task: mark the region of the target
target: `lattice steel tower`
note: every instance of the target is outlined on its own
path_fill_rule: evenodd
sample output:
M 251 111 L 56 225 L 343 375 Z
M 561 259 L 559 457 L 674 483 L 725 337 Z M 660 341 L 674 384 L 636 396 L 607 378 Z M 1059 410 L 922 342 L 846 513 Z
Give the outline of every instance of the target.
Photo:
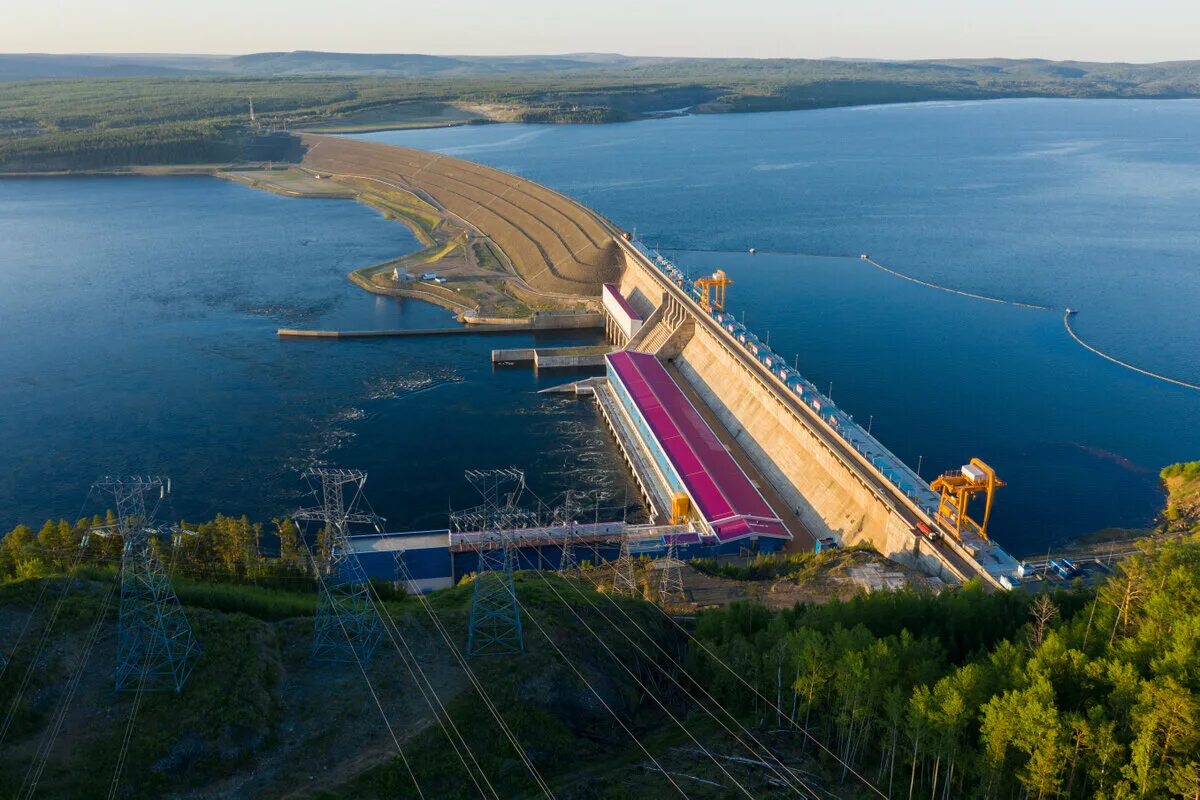
M 467 649 L 469 656 L 517 654 L 524 651 L 520 610 L 513 582 L 513 531 L 517 528 L 538 526 L 538 514 L 520 507 L 519 502 L 525 487 L 524 473 L 514 468 L 489 470 L 468 470 L 465 476 L 484 499 L 481 505 L 451 514 L 451 527 L 458 532 L 477 532 L 478 568 L 473 590 Z
M 678 557 L 676 534 L 669 534 L 665 536 L 667 544 L 667 551 L 665 557 L 660 564 L 661 571 L 659 588 L 660 600 L 681 600 L 685 599 L 682 571 L 682 562 Z
M 637 597 L 639 592 L 635 577 L 633 560 L 630 549 L 627 526 L 622 526 L 619 557 L 614 564 L 614 573 L 613 577 L 614 591 L 617 593 Z
M 113 525 L 92 529 L 88 535 L 120 535 L 123 541 L 121 568 L 121 594 L 115 678 L 115 691 L 136 691 L 181 690 L 202 652 L 171 583 L 156 546 L 165 535 L 184 532 L 165 526 L 156 526 L 154 521 L 159 505 L 169 492 L 169 480 L 155 476 L 106 477 L 92 485 L 93 495 L 113 498 L 117 520 Z M 147 496 L 152 497 L 152 506 L 147 504 Z
M 557 570 L 560 574 L 578 569 L 580 565 L 575 550 L 577 506 L 574 501 L 574 495 L 569 489 L 565 495 L 562 505 L 555 509 L 553 517 L 553 527 L 562 527 L 562 535 L 559 566 Z
M 347 538 L 350 524 L 368 524 L 381 531 L 382 519 L 373 513 L 357 512 L 367 475 L 363 471 L 313 467 L 302 474 L 322 500 L 319 507 L 297 510 L 291 517 L 298 522 L 322 522 L 319 552 L 314 558 L 320 588 L 315 620 L 312 659 L 322 661 L 367 663 L 371 658 L 383 634 L 378 612 L 372 601 L 368 579 L 356 555 L 350 550 Z M 352 493 L 348 504 L 345 489 L 351 487 Z

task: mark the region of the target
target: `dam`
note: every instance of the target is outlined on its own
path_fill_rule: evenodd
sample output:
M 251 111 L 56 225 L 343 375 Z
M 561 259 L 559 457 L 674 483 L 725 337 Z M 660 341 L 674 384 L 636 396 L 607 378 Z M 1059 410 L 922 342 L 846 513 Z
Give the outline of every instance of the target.
M 811 550 L 815 544 L 868 545 L 887 557 L 952 585 L 976 579 L 993 588 L 1009 588 L 1016 580 L 1018 561 L 985 536 L 986 525 L 966 525 L 966 501 L 956 507 L 806 379 L 800 364 L 790 365 L 724 307 L 724 301 L 710 302 L 708 277 L 692 275 L 582 204 L 538 184 L 482 165 L 411 149 L 306 135 L 305 167 L 358 186 L 383 181 L 440 209 L 473 237 L 493 243 L 511 267 L 506 291 L 548 303 L 584 299 L 588 312 L 598 314 L 609 346 L 591 357 L 604 364 L 605 376 L 580 383 L 577 393 L 592 400 L 614 436 L 642 492 L 652 523 L 643 527 L 612 523 L 592 537 L 609 548 L 632 535 L 645 554 L 666 551 L 668 544 L 707 554 Z M 452 554 L 424 577 L 430 580 L 454 580 L 468 561 L 455 557 L 454 537 L 472 532 L 423 532 L 424 542 Z M 537 559 L 561 546 L 568 527 L 540 526 L 528 544 Z M 393 536 L 356 547 L 367 561 L 405 546 Z M 943 476 L 951 486 L 960 476 Z

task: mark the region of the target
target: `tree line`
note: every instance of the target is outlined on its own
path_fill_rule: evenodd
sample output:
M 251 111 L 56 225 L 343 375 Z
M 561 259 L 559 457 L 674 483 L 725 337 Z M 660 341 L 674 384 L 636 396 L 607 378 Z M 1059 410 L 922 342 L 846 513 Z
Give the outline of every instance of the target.
M 690 655 L 698 674 L 707 675 L 723 701 L 776 727 L 795 726 L 830 749 L 825 757 L 851 783 L 854 769 L 892 798 L 1200 798 L 1200 534 L 1200 530 L 1175 539 L 1146 539 L 1138 553 L 1122 561 L 1097 589 L 1074 588 L 1053 594 L 989 593 L 975 585 L 936 596 L 911 592 L 885 593 L 773 614 L 758 606 L 746 605 L 700 614 L 696 634 L 714 656 L 697 647 Z M 716 663 L 713 656 L 730 665 L 756 688 L 756 696 Z
M 170 540 L 157 539 L 153 542 L 172 575 L 216 582 L 278 584 L 312 578 L 311 561 L 300 530 L 289 518 L 277 519 L 270 522 L 264 547 L 264 526 L 247 518 L 218 515 L 214 520 L 198 524 L 182 523 L 179 527 L 186 532 Z M 120 564 L 122 542 L 119 536 L 89 535 L 91 531 L 115 523 L 110 511 L 107 517 L 84 518 L 73 523 L 66 520 L 49 520 L 37 531 L 19 524 L 0 540 L 0 581 L 36 578 L 60 574 L 79 566 Z

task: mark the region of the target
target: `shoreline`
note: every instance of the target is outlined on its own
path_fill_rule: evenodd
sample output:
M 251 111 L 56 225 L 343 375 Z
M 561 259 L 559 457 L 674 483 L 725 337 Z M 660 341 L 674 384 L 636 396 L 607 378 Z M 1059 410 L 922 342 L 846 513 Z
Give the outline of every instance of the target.
M 834 102 L 772 108 L 708 108 L 692 107 L 683 112 L 676 109 L 642 112 L 627 118 L 590 121 L 533 121 L 483 117 L 426 124 L 420 123 L 370 124 L 362 127 L 351 125 L 332 125 L 327 128 L 298 126 L 292 132 L 294 136 L 341 136 L 396 131 L 413 131 L 486 125 L 546 125 L 551 126 L 594 125 L 601 126 L 691 117 L 776 114 L 855 109 L 875 109 L 908 106 L 930 106 L 965 103 L 995 104 L 1009 102 L 1045 101 L 1050 102 L 1200 102 L 1200 95 L 1146 96 L 1115 97 L 1109 96 L 1060 96 L 1037 94 L 1020 94 L 1007 96 L 913 99 L 865 102 Z M 161 164 L 129 164 L 110 167 L 7 171 L 0 168 L 0 179 L 102 176 L 143 176 L 214 175 L 219 172 L 263 169 L 268 163 L 296 166 L 301 162 L 274 161 L 249 161 L 245 162 Z

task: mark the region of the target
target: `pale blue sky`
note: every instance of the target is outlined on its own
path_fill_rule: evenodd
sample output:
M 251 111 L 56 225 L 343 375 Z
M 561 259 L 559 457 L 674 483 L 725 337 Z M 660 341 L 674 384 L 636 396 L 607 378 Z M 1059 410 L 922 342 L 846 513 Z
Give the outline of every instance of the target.
M 1091 60 L 1155 61 L 1200 58 L 1200 0 L 1005 0 L 823 0 L 602 0 L 595 4 L 569 0 L 176 0 L 9 0 L 0 29 L 0 52 L 138 52 L 233 53 L 303 49 L 390 53 L 481 54 L 616 52 L 632 55 L 925 58 L 1006 56 Z

